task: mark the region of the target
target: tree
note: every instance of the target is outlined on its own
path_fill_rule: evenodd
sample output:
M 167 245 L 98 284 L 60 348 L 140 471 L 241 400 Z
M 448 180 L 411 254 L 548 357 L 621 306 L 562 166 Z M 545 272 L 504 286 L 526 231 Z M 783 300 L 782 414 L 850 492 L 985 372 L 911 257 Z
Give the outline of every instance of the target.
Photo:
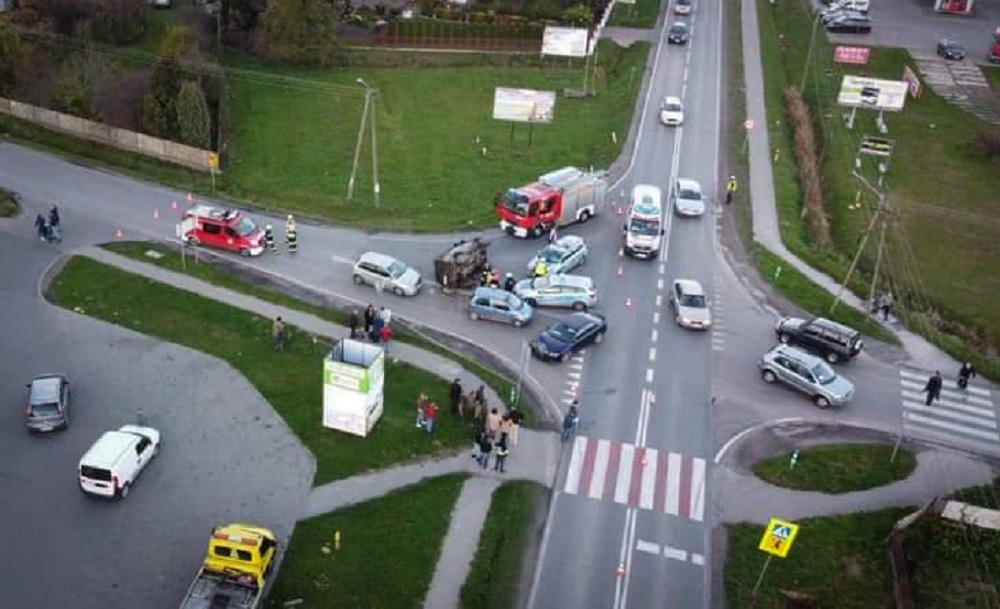
M 181 86 L 181 68 L 176 57 L 167 54 L 158 61 L 152 73 L 150 88 L 143 103 L 143 124 L 146 131 L 158 137 L 167 138 L 175 138 L 178 132 L 176 106 L 177 99 Z
M 77 27 L 86 17 L 86 8 L 84 0 L 34 0 L 32 5 L 39 14 L 52 21 L 54 28 L 58 34 L 65 36 L 74 36 L 77 32 Z
M 124 44 L 134 42 L 140 38 L 145 32 L 148 24 L 149 8 L 146 0 L 91 0 L 89 4 L 90 25 L 91 31 L 95 38 L 101 41 L 113 44 Z
M 54 109 L 87 119 L 99 120 L 98 103 L 98 93 L 109 80 L 111 69 L 107 59 L 101 54 L 86 49 L 76 53 L 62 66 L 53 96 Z
M 6 20 L 0 20 L 0 94 L 7 95 L 17 83 L 18 63 L 22 57 L 23 47 L 20 38 Z
M 211 120 L 210 111 L 203 91 L 200 85 L 194 81 L 186 81 L 181 87 L 176 103 L 177 119 L 180 139 L 182 143 L 204 149 L 210 148 L 211 143 Z
M 565 22 L 578 27 L 585 27 L 590 26 L 593 22 L 594 14 L 591 8 L 584 4 L 578 4 L 568 8 L 563 12 L 562 19 Z
M 265 57 L 298 63 L 313 63 L 328 65 L 336 60 L 338 52 L 336 37 L 338 23 L 336 12 L 332 5 L 325 0 L 271 0 L 261 19 L 256 38 L 257 48 Z

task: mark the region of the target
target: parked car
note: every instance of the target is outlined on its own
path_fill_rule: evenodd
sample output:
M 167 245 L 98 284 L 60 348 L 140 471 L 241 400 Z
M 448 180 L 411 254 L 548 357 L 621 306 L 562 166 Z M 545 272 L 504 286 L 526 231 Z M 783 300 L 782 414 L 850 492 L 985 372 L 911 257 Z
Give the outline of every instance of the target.
M 705 295 L 703 288 L 698 281 L 687 279 L 675 279 L 673 283 L 670 298 L 670 304 L 674 312 L 676 323 L 682 327 L 693 329 L 710 329 L 712 322 L 710 304 Z
M 964 59 L 966 54 L 966 51 L 964 47 L 955 41 L 947 39 L 943 39 L 937 43 L 936 51 L 938 55 L 946 59 L 960 61 Z
M 78 462 L 78 480 L 81 490 L 88 494 L 123 499 L 128 495 L 131 487 L 144 469 L 158 453 L 161 442 L 160 432 L 152 428 L 130 425 L 125 425 L 118 430 L 105 432 L 90 448 Z
M 44 374 L 35 377 L 27 386 L 28 390 L 28 402 L 26 410 L 26 425 L 28 430 L 32 432 L 45 432 L 68 428 L 70 421 L 70 384 L 65 374 Z
M 705 206 L 703 198 L 701 186 L 697 181 L 687 178 L 678 178 L 675 183 L 672 193 L 675 212 L 680 216 L 689 217 L 699 217 L 703 215 L 705 211 Z
M 668 44 L 685 44 L 688 42 L 690 35 L 690 31 L 688 25 L 683 22 L 674 22 L 670 27 L 668 31 Z
M 675 0 L 674 10 L 675 14 L 682 15 L 689 15 L 692 11 L 692 0 Z
M 258 256 L 264 252 L 264 232 L 251 217 L 240 211 L 203 204 L 198 204 L 186 211 L 181 222 L 181 228 L 185 241 L 194 246 L 201 245 L 236 252 L 245 257 Z
M 544 361 L 556 361 L 561 362 L 568 358 L 571 354 L 589 345 L 601 342 L 607 329 L 607 323 L 605 317 L 593 312 L 579 312 L 570 315 L 560 320 L 543 331 L 538 338 L 529 344 L 533 355 Z
M 417 294 L 422 286 L 422 278 L 416 270 L 402 262 L 392 257 L 374 252 L 366 252 L 360 256 L 353 266 L 353 282 L 358 285 L 370 284 L 381 290 L 390 290 L 398 296 L 412 296 Z
M 515 285 L 514 293 L 532 307 L 542 306 L 561 307 L 570 307 L 577 310 L 584 310 L 597 304 L 597 293 L 593 286 L 593 281 L 587 276 L 557 274 L 522 280 Z
M 475 320 L 483 319 L 511 324 L 516 327 L 520 327 L 529 323 L 533 315 L 533 308 L 514 294 L 498 288 L 480 287 L 475 290 L 470 302 L 470 319 Z
M 683 105 L 679 97 L 671 96 L 666 96 L 663 100 L 660 107 L 660 119 L 662 123 L 667 126 L 679 126 L 683 124 L 684 116 Z
M 834 406 L 844 406 L 850 403 L 854 394 L 854 386 L 850 381 L 839 375 L 822 360 L 806 352 L 787 345 L 777 345 L 764 355 L 760 361 L 759 366 L 763 380 L 768 383 L 781 382 L 809 396 L 817 407 L 824 409 Z
M 863 345 L 860 332 L 845 325 L 822 318 L 815 318 L 810 320 L 789 317 L 779 320 L 775 328 L 779 342 L 786 344 L 795 344 L 816 353 L 832 364 L 851 359 L 861 352 Z
M 527 264 L 528 273 L 532 274 L 539 260 L 542 260 L 545 264 L 548 274 L 564 274 L 568 273 L 585 262 L 588 254 L 588 249 L 583 239 L 577 236 L 569 235 L 558 238 L 556 242 L 545 247 Z
M 842 33 L 865 34 L 870 33 L 872 28 L 870 18 L 865 15 L 850 15 L 841 17 L 825 24 L 827 31 L 833 33 Z

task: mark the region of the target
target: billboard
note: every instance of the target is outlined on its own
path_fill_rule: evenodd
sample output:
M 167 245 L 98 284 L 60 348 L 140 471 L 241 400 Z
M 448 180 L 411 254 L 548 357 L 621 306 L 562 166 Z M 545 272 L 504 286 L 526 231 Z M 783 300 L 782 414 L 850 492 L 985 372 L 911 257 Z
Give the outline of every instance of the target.
M 589 30 L 585 28 L 573 28 L 550 26 L 546 26 L 543 35 L 541 55 L 577 57 L 584 57 L 588 55 L 588 46 Z
M 497 87 L 495 90 L 493 116 L 493 120 L 533 123 L 549 123 L 553 121 L 556 96 L 555 91 L 546 91 Z
M 921 91 L 921 82 L 913 70 L 907 65 L 904 68 L 902 78 L 907 84 L 910 95 L 914 99 L 919 98 Z
M 838 104 L 842 106 L 890 111 L 901 111 L 904 105 L 908 88 L 907 83 L 902 81 L 894 81 L 852 76 L 844 76 L 838 98 Z
M 866 65 L 869 59 L 870 49 L 865 47 L 841 46 L 836 46 L 834 52 L 834 63 L 861 65 Z

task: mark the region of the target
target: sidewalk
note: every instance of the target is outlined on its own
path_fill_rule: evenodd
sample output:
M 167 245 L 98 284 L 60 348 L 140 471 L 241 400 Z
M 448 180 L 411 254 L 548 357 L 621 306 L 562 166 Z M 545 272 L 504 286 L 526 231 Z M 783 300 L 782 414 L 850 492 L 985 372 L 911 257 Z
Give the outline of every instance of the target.
M 994 479 L 994 469 L 988 464 L 954 452 L 936 449 L 919 452 L 917 456 L 917 467 L 908 478 L 882 487 L 856 492 L 833 495 L 819 492 L 800 491 L 774 486 L 749 473 L 741 473 L 727 466 L 716 466 L 714 484 L 721 494 L 719 504 L 724 506 L 722 520 L 726 523 L 748 522 L 766 524 L 771 516 L 790 520 L 877 510 L 890 507 L 921 506 L 936 496 L 944 496 L 962 488 L 986 484 Z
M 747 118 L 754 121 L 756 127 L 749 131 L 749 157 L 750 163 L 749 194 L 752 207 L 753 234 L 756 241 L 799 271 L 813 282 L 835 296 L 841 289 L 838 281 L 811 267 L 786 248 L 781 240 L 771 164 L 772 156 L 765 105 L 764 82 L 757 13 L 755 0 L 742 0 L 741 20 L 742 26 L 742 55 L 746 92 Z M 922 337 L 909 331 L 895 319 L 891 318 L 887 328 L 895 333 L 916 366 L 928 370 L 957 370 L 961 365 Z M 866 313 L 868 307 L 852 292 L 846 289 L 841 297 L 844 304 Z

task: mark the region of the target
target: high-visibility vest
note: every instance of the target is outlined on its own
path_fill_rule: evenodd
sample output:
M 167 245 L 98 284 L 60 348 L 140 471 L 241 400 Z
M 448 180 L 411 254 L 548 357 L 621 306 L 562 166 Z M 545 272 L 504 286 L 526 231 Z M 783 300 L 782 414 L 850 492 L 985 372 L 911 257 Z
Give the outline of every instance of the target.
M 730 179 L 727 183 L 727 191 L 731 193 L 736 191 L 737 189 L 737 181 L 734 179 Z
M 535 275 L 540 277 L 547 274 L 547 266 L 543 261 L 539 261 L 536 265 L 534 272 L 535 272 Z

